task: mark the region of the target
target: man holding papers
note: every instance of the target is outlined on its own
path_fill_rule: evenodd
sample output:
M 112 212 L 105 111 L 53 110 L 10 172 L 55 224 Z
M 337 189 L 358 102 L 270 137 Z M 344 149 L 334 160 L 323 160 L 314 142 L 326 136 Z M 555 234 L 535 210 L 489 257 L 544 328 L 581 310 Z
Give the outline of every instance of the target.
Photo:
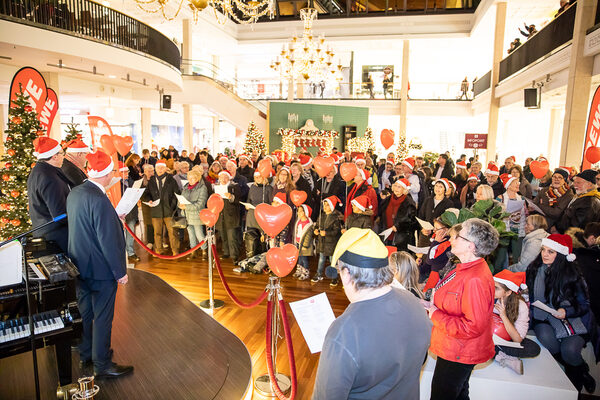
M 342 315 L 331 324 L 325 338 L 313 393 L 312 400 L 329 399 L 377 399 L 382 400 L 419 399 L 419 377 L 421 367 L 429 346 L 432 325 L 419 301 L 409 292 L 391 288 L 393 275 L 388 266 L 388 251 L 375 232 L 369 229 L 351 228 L 341 236 L 330 263 L 338 268 L 345 293 L 351 303 Z

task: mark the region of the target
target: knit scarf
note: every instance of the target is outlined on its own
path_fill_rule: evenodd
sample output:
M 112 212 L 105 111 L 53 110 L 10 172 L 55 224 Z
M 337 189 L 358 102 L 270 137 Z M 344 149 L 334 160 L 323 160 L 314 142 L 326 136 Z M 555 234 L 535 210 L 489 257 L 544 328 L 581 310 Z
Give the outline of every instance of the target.
M 190 189 L 190 190 L 194 188 L 198 185 L 199 181 L 197 182 L 196 183 L 192 185 L 188 183 L 188 189 Z
M 563 185 L 558 188 L 549 187 L 548 191 L 547 192 L 547 196 L 549 200 L 549 204 L 550 206 L 554 206 L 558 200 L 558 198 L 565 194 L 569 189 L 569 187 L 565 182 Z
M 394 194 L 391 195 L 390 201 L 385 211 L 386 221 L 386 226 L 391 228 L 394 224 L 394 220 L 398 210 L 400 206 L 406 198 L 406 195 L 401 195 L 403 196 L 398 197 Z
M 208 173 L 209 178 L 214 181 L 216 181 L 218 178 L 218 174 L 215 173 L 211 170 L 209 170 Z

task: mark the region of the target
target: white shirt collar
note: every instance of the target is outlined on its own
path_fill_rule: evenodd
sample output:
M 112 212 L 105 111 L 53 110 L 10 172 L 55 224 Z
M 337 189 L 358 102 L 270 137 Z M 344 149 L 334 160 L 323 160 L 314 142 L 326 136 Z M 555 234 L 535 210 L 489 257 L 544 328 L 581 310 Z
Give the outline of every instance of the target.
M 96 182 L 90 179 L 87 180 L 92 183 L 101 189 L 101 191 L 105 194 L 106 194 L 106 190 L 103 186 Z

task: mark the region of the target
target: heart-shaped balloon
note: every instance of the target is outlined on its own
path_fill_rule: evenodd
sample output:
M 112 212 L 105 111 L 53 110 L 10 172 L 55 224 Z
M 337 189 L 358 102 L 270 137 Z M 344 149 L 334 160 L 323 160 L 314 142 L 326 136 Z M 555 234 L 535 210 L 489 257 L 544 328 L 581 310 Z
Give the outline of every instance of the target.
M 282 204 L 278 206 L 273 206 L 269 204 L 263 203 L 256 206 L 254 214 L 259 225 L 268 236 L 273 237 L 280 233 L 291 220 L 292 216 L 292 208 L 287 204 Z
M 100 137 L 100 142 L 102 146 L 102 147 L 108 155 L 113 155 L 116 151 L 116 149 L 113 141 L 113 137 L 110 135 L 105 134 Z
M 218 214 L 216 214 L 212 212 L 208 209 L 202 209 L 199 213 L 200 220 L 207 226 L 209 227 L 213 227 L 216 223 L 218 219 Z
M 270 175 L 272 170 L 272 164 L 270 160 L 268 159 L 264 159 L 258 162 L 257 170 L 263 178 L 269 178 Z
M 388 129 L 383 129 L 381 132 L 380 139 L 383 146 L 386 150 L 390 148 L 394 143 L 394 137 L 395 135 L 393 131 Z
M 298 207 L 305 202 L 307 198 L 307 194 L 305 191 L 297 190 L 293 190 L 290 194 L 290 198 L 293 204 L 297 207 Z
M 314 158 L 313 164 L 318 175 L 322 178 L 329 174 L 329 173 L 334 167 L 335 163 L 332 157 L 326 156 L 328 157 L 318 156 Z
M 586 160 L 593 164 L 597 163 L 600 159 L 600 147 L 592 146 L 586 150 L 585 155 Z
M 347 182 L 349 182 L 354 179 L 358 171 L 358 170 L 355 163 L 348 162 L 344 162 L 340 167 L 340 174 L 343 180 Z
M 268 250 L 266 257 L 267 263 L 272 272 L 279 277 L 282 278 L 288 275 L 293 270 L 296 265 L 299 253 L 297 248 L 292 244 L 288 243 L 281 247 L 274 247 Z
M 498 314 L 492 313 L 492 328 L 493 334 L 497 335 L 503 339 L 508 341 L 512 341 L 512 340 L 506 329 L 504 324 L 501 318 Z
M 117 152 L 122 156 L 124 156 L 129 153 L 133 146 L 133 138 L 129 136 L 124 137 L 116 135 L 112 136 L 114 146 Z
M 549 165 L 548 161 L 544 160 L 539 161 L 535 160 L 530 163 L 530 170 L 533 175 L 535 178 L 540 179 L 547 173 L 549 169 Z
M 224 202 L 222 197 L 218 194 L 214 193 L 209 198 L 206 205 L 208 210 L 209 210 L 214 214 L 218 216 L 222 210 L 224 206 Z

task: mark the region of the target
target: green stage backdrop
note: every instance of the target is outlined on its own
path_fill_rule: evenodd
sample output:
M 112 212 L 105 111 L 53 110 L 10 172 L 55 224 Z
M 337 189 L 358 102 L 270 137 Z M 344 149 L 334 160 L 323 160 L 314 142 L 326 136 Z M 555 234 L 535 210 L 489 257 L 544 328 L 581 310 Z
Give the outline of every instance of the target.
M 356 107 L 300 103 L 280 102 L 269 102 L 269 151 L 271 152 L 281 148 L 281 136 L 277 135 L 277 131 L 281 128 L 299 129 L 305 125 L 307 119 L 312 119 L 316 127 L 322 130 L 336 130 L 340 135 L 334 140 L 336 148 L 341 149 L 343 137 L 343 125 L 353 125 L 357 127 L 357 137 L 362 137 L 368 125 L 368 117 L 369 109 L 366 107 Z M 309 151 L 314 154 L 317 148 L 309 148 Z

